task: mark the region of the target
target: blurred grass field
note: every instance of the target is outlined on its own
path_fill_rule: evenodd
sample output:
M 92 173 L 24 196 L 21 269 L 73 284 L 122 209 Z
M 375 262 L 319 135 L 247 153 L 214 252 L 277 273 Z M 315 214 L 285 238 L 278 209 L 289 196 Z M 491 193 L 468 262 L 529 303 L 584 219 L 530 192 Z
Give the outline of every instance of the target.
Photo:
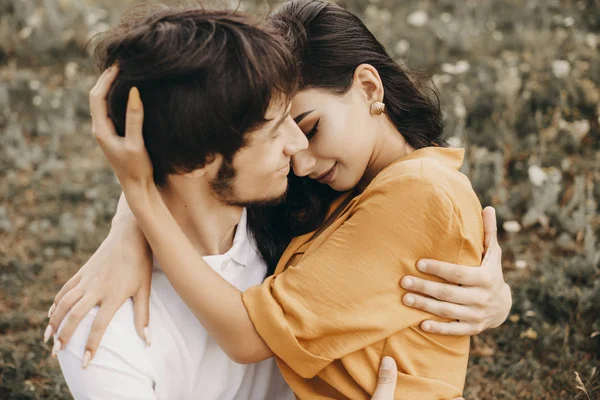
M 465 393 L 466 399 L 600 399 L 600 118 L 600 61 L 597 54 L 600 40 L 600 1 L 484 0 L 450 1 L 346 0 L 337 2 L 360 16 L 396 59 L 431 76 L 440 89 L 445 116 L 446 136 L 452 144 L 468 149 L 464 171 L 470 178 L 483 204 L 497 207 L 506 279 L 513 287 L 514 307 L 505 325 L 474 338 Z M 132 0 L 0 0 L 0 399 L 62 399 L 70 397 L 56 361 L 50 358 L 49 348 L 42 343 L 47 311 L 57 290 L 91 254 L 106 235 L 119 192 L 118 184 L 91 136 L 87 95 L 95 80 L 86 46 L 89 38 L 113 25 Z M 265 14 L 277 1 L 242 1 L 239 8 Z M 239 2 L 223 1 L 216 6 L 235 7 Z

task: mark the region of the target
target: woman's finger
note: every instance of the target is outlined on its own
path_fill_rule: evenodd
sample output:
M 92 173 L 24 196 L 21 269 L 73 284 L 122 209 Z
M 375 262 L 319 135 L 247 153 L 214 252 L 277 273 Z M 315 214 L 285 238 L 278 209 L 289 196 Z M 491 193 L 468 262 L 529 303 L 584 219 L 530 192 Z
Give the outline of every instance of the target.
M 125 147 L 131 151 L 139 151 L 144 150 L 143 129 L 143 107 L 139 91 L 137 87 L 132 87 L 129 93 L 128 104 L 126 114 L 126 120 Z
M 479 315 L 479 311 L 472 307 L 444 302 L 431 298 L 425 297 L 414 293 L 410 293 L 403 296 L 403 303 L 407 306 L 425 311 L 443 318 L 479 323 L 483 320 L 483 316 Z
M 382 360 L 378 376 L 378 380 L 377 387 L 371 400 L 393 400 L 396 387 L 398 371 L 397 370 L 397 366 L 395 360 L 391 357 L 385 356 Z
M 89 98 L 90 104 L 90 112 L 93 119 L 94 120 L 108 117 L 108 109 L 106 103 L 106 99 L 112 85 L 118 74 L 118 68 L 115 66 L 111 66 L 102 73 L 99 78 L 94 87 L 91 89 Z
M 50 318 L 55 310 L 57 305 L 67 293 L 79 284 L 81 280 L 81 276 L 78 272 L 66 282 L 55 297 L 54 301 L 49 310 L 48 314 L 48 318 Z
M 84 354 L 84 358 L 82 366 L 85 370 L 93 358 L 100 344 L 102 338 L 106 330 L 112 319 L 121 306 L 117 303 L 113 302 L 107 302 L 101 305 L 94 319 L 86 345 L 86 349 Z
M 451 284 L 425 280 L 421 278 L 410 276 L 406 276 L 401 281 L 401 286 L 405 289 L 432 297 L 442 301 L 451 302 L 456 304 L 469 305 L 482 305 L 485 299 L 482 298 L 485 293 L 481 293 L 478 289 L 466 286 L 458 286 Z
M 63 323 L 59 325 L 59 329 L 57 333 L 57 337 L 60 341 L 63 347 L 69 342 L 77 327 L 90 310 L 94 308 L 98 303 L 98 299 L 90 295 L 84 295 L 71 309 L 66 316 Z
M 59 303 L 57 303 L 56 307 L 52 314 L 47 328 L 44 334 L 44 342 L 46 343 L 51 335 L 53 335 L 62 322 L 65 317 L 75 304 L 80 300 L 83 295 L 83 291 L 78 285 L 63 296 Z
M 477 286 L 481 284 L 482 278 L 478 267 L 470 268 L 462 265 L 458 265 L 440 261 L 427 259 L 418 260 L 417 269 L 420 271 L 428 274 L 437 276 L 451 283 L 473 286 Z
M 150 285 L 143 285 L 133 298 L 134 306 L 134 320 L 136 329 L 138 333 L 149 347 L 151 344 L 151 339 L 148 326 L 149 322 L 149 307 Z
M 90 109 L 92 117 L 92 133 L 96 139 L 100 144 L 107 143 L 116 144 L 116 140 L 120 139 L 117 134 L 114 125 L 109 117 L 107 104 L 106 100 L 111 87 L 118 73 L 117 67 L 113 66 L 104 72 L 90 93 Z
M 483 329 L 476 329 L 478 325 L 473 325 L 469 323 L 460 321 L 444 322 L 429 320 L 427 320 L 422 322 L 420 326 L 422 330 L 431 333 L 443 335 L 468 336 L 479 334 Z

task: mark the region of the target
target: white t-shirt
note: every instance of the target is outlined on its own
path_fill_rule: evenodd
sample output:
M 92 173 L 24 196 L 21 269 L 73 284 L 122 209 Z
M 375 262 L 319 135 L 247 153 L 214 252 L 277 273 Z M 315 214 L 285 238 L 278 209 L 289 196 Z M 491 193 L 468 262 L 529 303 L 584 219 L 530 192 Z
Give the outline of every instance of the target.
M 87 340 L 97 308 L 91 310 L 78 327 L 67 346 L 57 355 L 67 383 L 75 399 L 98 399 L 131 400 L 162 399 L 166 400 L 211 399 L 227 400 L 294 399 L 293 394 L 283 379 L 273 358 L 250 366 L 234 363 L 216 344 L 176 292 L 159 266 L 155 264 L 153 272 L 149 324 L 152 343 L 148 348 L 136 331 L 134 325 L 133 304 L 131 298 L 121 307 L 111 322 L 92 361 L 85 371 L 82 367 L 83 357 Z M 225 254 L 204 257 L 205 261 L 226 280 L 242 291 L 263 281 L 266 273 L 266 266 L 246 228 L 246 213 L 244 210 L 235 235 L 232 248 Z

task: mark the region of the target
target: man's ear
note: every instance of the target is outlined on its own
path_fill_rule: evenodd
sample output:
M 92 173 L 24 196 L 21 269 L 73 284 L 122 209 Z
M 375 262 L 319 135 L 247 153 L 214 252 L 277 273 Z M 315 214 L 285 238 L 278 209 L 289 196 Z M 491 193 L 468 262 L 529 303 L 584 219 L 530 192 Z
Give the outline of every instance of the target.
M 364 98 L 367 103 L 370 104 L 376 101 L 383 101 L 384 95 L 384 87 L 380 76 L 376 68 L 369 64 L 360 64 L 355 70 L 353 78 L 353 89 L 358 90 Z
M 222 163 L 223 159 L 222 155 L 218 154 L 209 154 L 206 161 L 205 165 L 190 172 L 183 174 L 185 176 L 191 178 L 195 178 L 206 177 L 209 179 L 213 179 L 217 174 Z

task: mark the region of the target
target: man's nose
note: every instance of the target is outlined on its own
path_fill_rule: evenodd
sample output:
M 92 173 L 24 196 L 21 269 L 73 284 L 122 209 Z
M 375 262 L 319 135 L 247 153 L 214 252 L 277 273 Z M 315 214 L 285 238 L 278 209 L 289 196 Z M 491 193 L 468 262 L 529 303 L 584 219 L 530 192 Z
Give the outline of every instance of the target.
M 285 135 L 286 137 L 286 142 L 284 146 L 284 153 L 291 157 L 298 153 L 303 151 L 308 148 L 308 141 L 306 137 L 302 131 L 291 117 L 292 116 L 288 116 L 288 120 L 286 121 L 284 129 L 286 129 Z

